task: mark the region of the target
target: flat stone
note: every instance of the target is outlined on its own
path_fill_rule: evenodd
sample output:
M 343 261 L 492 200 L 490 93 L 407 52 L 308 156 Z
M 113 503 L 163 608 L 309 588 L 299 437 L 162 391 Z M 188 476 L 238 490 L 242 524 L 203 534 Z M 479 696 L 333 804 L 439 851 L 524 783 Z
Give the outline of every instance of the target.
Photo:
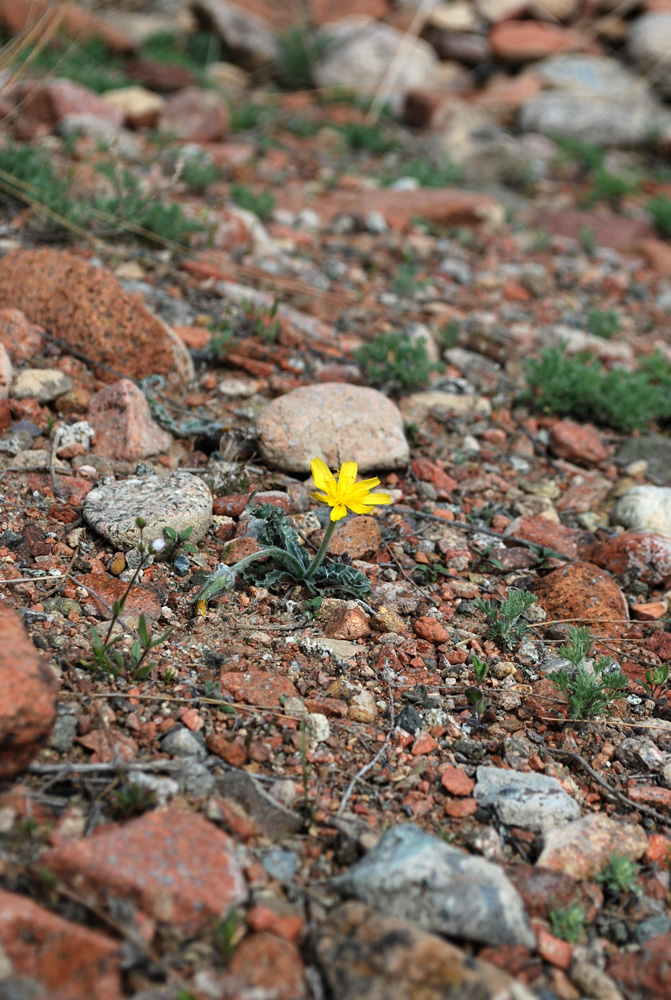
M 540 515 L 530 514 L 516 518 L 507 525 L 504 534 L 509 535 L 523 539 L 533 544 L 551 549 L 560 555 L 572 559 L 576 559 L 587 554 L 594 538 L 588 532 L 558 524 Z
M 0 309 L 0 341 L 5 347 L 12 361 L 28 360 L 41 352 L 44 345 L 43 331 L 29 322 L 26 317 L 19 309 L 11 308 Z
M 193 12 L 199 19 L 220 36 L 234 57 L 232 61 L 249 71 L 259 70 L 272 64 L 279 58 L 280 52 L 278 44 L 274 36 L 268 28 L 265 20 L 248 11 L 241 5 L 223 0 L 197 0 L 192 5 Z
M 311 995 L 308 991 L 303 960 L 296 944 L 269 931 L 260 931 L 246 936 L 236 948 L 227 966 L 228 977 L 236 986 L 236 996 L 272 996 L 274 1000 L 301 1000 Z
M 592 880 L 613 853 L 627 854 L 638 860 L 647 851 L 647 837 L 643 829 L 637 825 L 617 822 L 602 813 L 589 815 L 545 833 L 543 850 L 537 860 L 537 867 L 560 871 L 576 880 Z
M 339 556 L 346 555 L 353 559 L 361 559 L 376 553 L 382 542 L 382 532 L 376 517 L 365 515 L 347 516 L 339 525 L 329 547 L 329 554 Z
M 532 949 L 535 941 L 520 898 L 505 874 L 496 865 L 457 849 L 409 824 L 394 827 L 383 835 L 376 847 L 346 872 L 332 880 L 333 887 L 344 894 L 355 897 L 390 916 L 412 921 L 423 929 L 452 937 L 490 944 L 520 944 Z
M 473 794 L 480 804 L 494 809 L 501 823 L 544 833 L 580 817 L 580 808 L 577 802 L 566 793 L 557 779 L 535 772 L 520 772 L 503 768 L 482 766 L 477 769 L 477 782 Z
M 611 524 L 620 525 L 633 531 L 649 532 L 671 538 L 671 488 L 651 485 L 638 485 L 631 488 L 619 498 L 610 515 Z
M 544 91 L 523 104 L 520 115 L 520 125 L 525 132 L 536 132 L 555 137 L 564 135 L 577 140 L 610 147 L 619 146 L 640 146 L 647 142 L 651 128 L 657 123 L 661 128 L 669 114 L 644 95 L 627 98 L 605 99 L 601 97 L 591 98 L 565 91 Z
M 228 694 L 236 700 L 249 704 L 275 707 L 281 705 L 283 698 L 298 697 L 298 692 L 292 682 L 287 678 L 272 672 L 255 669 L 242 672 L 221 672 L 220 677 L 220 687 L 223 693 Z
M 412 998 L 430 1000 L 478 1000 L 485 997 L 500 1000 L 534 1000 L 535 994 L 494 965 L 468 955 L 454 944 L 397 915 L 376 912 L 362 903 L 350 901 L 335 908 L 318 928 L 316 948 L 317 961 L 326 980 L 329 994 L 334 1000 L 408 1000 Z
M 622 592 L 610 575 L 591 563 L 577 562 L 558 568 L 537 581 L 533 588 L 540 605 L 546 612 L 550 620 L 570 620 L 577 625 L 582 624 L 590 628 L 593 635 L 612 635 L 621 632 L 628 620 L 628 605 Z
M 329 615 L 324 624 L 324 636 L 335 639 L 354 640 L 371 635 L 369 616 L 353 601 L 340 602 Z
M 12 250 L 0 260 L 0 307 L 11 306 L 21 310 L 31 322 L 50 329 L 51 334 L 90 357 L 94 366 L 97 361 L 130 378 L 141 378 L 153 373 L 162 374 L 180 386 L 193 378 L 194 370 L 189 353 L 174 332 L 140 302 L 137 297 L 125 291 L 110 272 L 68 252 L 53 249 L 25 250 Z
M 270 795 L 262 785 L 250 774 L 237 772 L 226 772 L 215 777 L 215 791 L 221 798 L 232 800 L 242 807 L 250 818 L 256 823 L 263 834 L 272 841 L 280 839 L 298 831 L 302 828 L 303 822 L 301 817 L 287 808 Z
M 638 580 L 652 585 L 665 584 L 671 580 L 671 539 L 661 535 L 632 531 L 623 533 L 598 544 L 594 547 L 591 558 L 594 563 L 614 574 L 625 576 L 629 575 Z
M 654 231 L 650 224 L 641 219 L 634 219 L 619 215 L 611 210 L 600 208 L 593 211 L 585 211 L 569 207 L 559 211 L 543 211 L 534 216 L 533 225 L 552 234 L 579 239 L 581 230 L 588 230 L 594 233 L 595 246 L 606 247 L 623 252 L 633 252 L 640 240 L 654 236 Z M 585 129 L 584 141 L 589 141 L 589 129 Z M 558 334 L 557 340 L 562 340 L 563 331 Z M 580 330 L 583 346 L 585 335 Z M 604 344 L 611 344 L 606 340 Z
M 0 340 L 0 400 L 5 400 L 9 398 L 10 385 L 12 381 L 13 371 L 11 360 L 4 345 Z
M 146 398 L 140 389 L 130 379 L 123 379 L 95 393 L 89 402 L 88 419 L 96 434 L 94 449 L 97 454 L 129 461 L 136 461 L 168 450 L 173 438 L 152 419 Z
M 487 416 L 491 415 L 491 403 L 486 397 L 468 393 L 461 394 L 446 392 L 439 390 L 429 390 L 410 394 L 402 399 L 400 408 L 405 418 L 420 421 L 431 415 L 440 421 L 452 416 L 473 416 L 478 415 Z
M 35 757 L 46 742 L 55 722 L 58 684 L 52 671 L 39 654 L 25 630 L 22 621 L 14 610 L 0 603 L 0 689 L 2 693 L 0 700 L 0 779 L 5 779 L 22 772 Z
M 325 383 L 299 388 L 275 399 L 266 407 L 257 422 L 262 456 L 271 464 L 289 472 L 309 473 L 311 460 L 320 456 L 330 468 L 336 468 L 343 461 L 356 461 L 361 473 L 382 469 L 399 468 L 405 465 L 409 456 L 408 444 L 404 434 L 401 415 L 395 405 L 380 392 L 374 389 L 338 383 Z
M 489 39 L 494 55 L 508 62 L 517 63 L 529 62 L 545 58 L 559 52 L 582 50 L 590 46 L 589 37 L 584 33 L 554 24 L 532 20 L 516 20 L 510 19 L 498 23 L 490 30 Z
M 609 456 L 609 449 L 596 429 L 589 425 L 580 424 L 570 420 L 561 420 L 553 424 L 550 433 L 550 441 L 552 449 L 555 455 L 569 461 L 590 464 L 595 464 L 606 460 Z
M 627 47 L 628 54 L 642 75 L 647 75 L 655 88 L 665 95 L 671 94 L 671 72 L 668 67 L 668 58 L 671 47 L 671 10 L 645 13 L 633 21 L 628 32 Z
M 625 467 L 634 462 L 645 461 L 647 465 L 646 477 L 657 485 L 671 485 L 671 439 L 660 435 L 645 435 L 640 437 L 629 439 L 620 444 L 615 454 L 614 459 L 617 464 Z
M 193 529 L 188 541 L 194 545 L 205 536 L 212 519 L 212 495 L 205 483 L 192 474 L 184 472 L 174 472 L 164 476 L 131 477 L 125 480 L 102 485 L 91 490 L 84 501 L 83 517 L 86 521 L 117 548 L 129 549 L 136 546 L 141 536 L 136 524 L 137 517 L 143 516 L 147 522 L 143 534 L 145 544 L 150 545 L 156 539 L 163 539 L 163 527 L 171 527 L 179 533 L 189 527 Z
M 56 874 L 76 879 L 78 884 L 105 897 L 129 898 L 155 919 L 175 924 L 187 933 L 193 933 L 213 919 L 224 920 L 232 908 L 244 902 L 247 892 L 243 874 L 228 837 L 199 814 L 154 810 L 120 827 L 99 834 L 94 838 L 65 842 L 41 856 L 41 863 Z
M 106 100 L 121 111 L 126 125 L 135 128 L 154 127 L 165 104 L 165 100 L 160 95 L 140 86 L 134 85 L 109 91 L 104 94 Z
M 395 190 L 388 188 L 358 192 L 343 190 L 337 190 L 315 201 L 314 208 L 327 225 L 340 215 L 347 215 L 364 218 L 370 212 L 378 212 L 392 229 L 405 229 L 411 225 L 413 219 L 420 217 L 445 227 L 462 224 L 495 223 L 503 219 L 503 207 L 498 201 L 489 195 L 452 188 L 420 188 L 416 190 Z
M 225 137 L 228 127 L 228 112 L 226 104 L 216 91 L 203 89 L 198 87 L 186 87 L 168 99 L 160 115 L 159 127 L 162 132 L 168 133 L 181 141 L 202 143 L 219 141 Z
M 82 599 L 83 603 L 92 603 L 100 616 L 107 619 L 111 617 L 110 609 L 115 601 L 119 601 L 128 592 L 128 596 L 124 608 L 123 614 L 137 619 L 143 613 L 149 622 L 156 621 L 160 618 L 162 610 L 161 603 L 154 593 L 145 587 L 135 585 L 128 590 L 128 583 L 104 573 L 93 572 L 81 575 L 76 578 L 87 586 L 99 596 L 100 600 L 91 594 Z M 107 604 L 107 609 L 101 600 Z
M 74 1000 L 121 1000 L 124 993 L 121 982 L 119 941 L 104 934 L 58 916 L 26 897 L 0 889 L 0 945 L 3 955 L 3 973 L 8 959 L 14 976 L 30 977 L 51 993 Z M 11 995 L 17 999 L 46 996 L 43 992 L 29 994 L 17 991 Z M 0 992 L 10 999 L 10 992 L 5 992 L 0 983 Z
M 41 403 L 48 403 L 72 389 L 73 383 L 69 377 L 57 369 L 24 369 L 15 375 L 11 391 L 12 397 L 17 399 L 32 398 Z
M 535 71 L 549 88 L 575 93 L 583 97 L 601 98 L 611 102 L 616 99 L 625 99 L 636 93 L 645 94 L 650 92 L 646 82 L 624 66 L 617 59 L 596 55 L 573 53 L 556 54 L 545 59 L 535 67 Z

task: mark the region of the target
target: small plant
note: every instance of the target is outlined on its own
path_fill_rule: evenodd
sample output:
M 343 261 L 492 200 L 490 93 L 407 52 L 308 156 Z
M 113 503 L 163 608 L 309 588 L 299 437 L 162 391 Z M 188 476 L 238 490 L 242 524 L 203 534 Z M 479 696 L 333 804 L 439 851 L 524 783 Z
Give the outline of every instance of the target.
M 378 335 L 373 341 L 354 351 L 354 357 L 361 365 L 368 379 L 372 384 L 390 389 L 399 389 L 409 386 L 426 384 L 432 372 L 442 370 L 442 365 L 433 363 L 429 359 L 425 344 L 421 339 L 413 340 L 407 333 L 395 331 Z
M 635 891 L 638 872 L 638 865 L 631 855 L 613 853 L 596 876 L 596 881 L 601 882 L 612 895 L 627 895 Z
M 154 793 L 139 785 L 133 784 L 127 784 L 112 793 L 110 800 L 111 809 L 115 817 L 124 820 L 140 815 L 156 806 L 156 797 Z
M 274 209 L 276 200 L 274 194 L 268 188 L 256 194 L 249 186 L 240 182 L 235 182 L 231 187 L 231 195 L 235 203 L 241 208 L 254 213 L 263 221 L 268 220 L 271 216 Z
M 170 242 L 181 244 L 187 244 L 192 233 L 203 232 L 205 228 L 201 223 L 187 218 L 178 204 L 174 202 L 162 202 L 141 191 L 139 180 L 128 170 L 119 171 L 114 163 L 102 163 L 97 168 L 98 172 L 109 178 L 116 188 L 115 196 L 96 199 L 94 203 L 95 215 L 104 221 L 106 227 L 120 224 L 124 228 L 131 224 Z
M 362 122 L 349 122 L 335 127 L 342 133 L 351 150 L 367 152 L 374 156 L 381 156 L 387 153 L 398 149 L 400 145 L 399 141 L 390 128 L 379 122 L 370 126 Z
M 646 668 L 646 681 L 638 681 L 641 685 L 652 698 L 656 699 L 660 696 L 669 676 L 670 669 L 668 663 L 657 665 L 651 670 Z
M 154 551 L 163 551 L 163 557 L 169 560 L 181 550 L 182 552 L 192 554 L 197 551 L 196 547 L 187 541 L 193 530 L 193 526 L 190 526 L 178 533 L 174 528 L 167 526 L 163 528 L 163 546 L 158 545 L 159 539 L 153 545 Z
M 473 554 L 472 559 L 472 572 L 479 572 L 486 569 L 488 565 L 502 571 L 504 567 L 503 563 L 491 555 L 494 550 L 493 544 L 489 544 L 482 549 L 474 545 L 472 547 Z
M 522 400 L 533 403 L 538 409 L 559 415 L 568 415 L 578 420 L 591 421 L 625 431 L 643 429 L 649 421 L 661 422 L 671 418 L 671 364 L 658 352 L 644 359 L 637 370 L 633 371 L 617 368 L 605 371 L 596 359 L 589 354 L 567 358 L 563 345 L 543 351 L 540 360 L 532 359 L 525 364 L 527 388 L 521 395 Z
M 465 693 L 476 717 L 476 724 L 480 725 L 480 721 L 487 707 L 487 701 L 482 690 L 482 686 L 486 677 L 488 670 L 488 665 L 475 654 L 472 654 L 472 663 L 476 681 L 476 685 L 466 689 Z
M 391 285 L 392 290 L 399 296 L 411 298 L 419 290 L 425 287 L 428 283 L 426 279 L 418 280 L 419 268 L 410 257 L 405 256 L 400 265 Z
M 234 344 L 235 340 L 232 324 L 229 319 L 225 319 L 217 323 L 210 325 L 211 333 L 209 348 L 212 353 L 217 360 L 223 359 Z
M 574 666 L 573 670 L 561 669 L 553 672 L 550 676 L 550 680 L 567 698 L 570 719 L 590 718 L 602 714 L 612 714 L 612 702 L 623 696 L 628 688 L 628 681 L 618 664 L 614 663 L 610 657 L 600 657 L 589 666 L 586 658 L 592 641 L 589 631 L 585 628 L 570 627 L 570 643 L 558 649 L 559 655 L 569 660 Z
M 280 322 L 277 315 L 279 306 L 279 298 L 275 297 L 272 308 L 258 312 L 258 307 L 244 300 L 242 306 L 246 323 L 251 329 L 251 334 L 258 337 L 268 345 L 276 343 L 280 329 Z
M 475 599 L 474 604 L 477 609 L 486 615 L 488 627 L 488 637 L 501 644 L 511 649 L 518 645 L 526 636 L 528 629 L 528 625 L 520 620 L 525 613 L 537 600 L 536 596 L 528 592 L 512 588 L 504 602 L 499 603 L 492 600 L 486 601 L 480 597 Z
M 582 225 L 578 231 L 578 241 L 585 253 L 591 256 L 594 254 L 596 243 L 596 236 L 594 228 L 589 225 Z
M 388 185 L 393 183 L 400 177 L 415 179 L 422 188 L 443 188 L 455 184 L 464 177 L 464 168 L 453 163 L 447 156 L 439 166 L 428 158 L 413 159 L 401 164 L 394 172 L 383 175 L 383 184 Z
M 327 44 L 326 38 L 321 33 L 310 33 L 300 27 L 294 27 L 281 36 L 279 40 L 280 49 L 279 70 L 281 82 L 288 88 L 298 90 L 311 90 L 315 87 L 314 74 L 314 64 L 319 59 Z
M 636 178 L 613 174 L 601 166 L 592 174 L 592 186 L 587 196 L 587 204 L 591 206 L 599 201 L 607 201 L 613 208 L 618 209 L 623 198 L 638 191 L 638 182 Z
M 140 539 L 137 547 L 141 557 L 123 596 L 112 604 L 112 616 L 104 640 L 95 626 L 91 627 L 92 651 L 93 660 L 83 662 L 83 666 L 91 670 L 99 670 L 112 675 L 130 677 L 136 681 L 144 679 L 150 672 L 153 665 L 144 661 L 151 650 L 165 641 L 173 631 L 170 629 L 157 639 L 152 638 L 144 613 L 140 615 L 138 626 L 138 635 L 133 642 L 127 659 L 114 648 L 121 639 L 121 635 L 113 636 L 114 627 L 122 613 L 131 590 L 149 556 L 147 548 L 143 541 L 143 530 L 147 524 L 143 517 L 137 517 L 136 524 L 140 533 Z
M 220 179 L 221 172 L 217 166 L 204 155 L 189 156 L 185 161 L 181 175 L 182 179 L 189 188 L 200 194 L 204 193 L 210 185 Z
M 584 909 L 577 905 L 572 905 L 566 908 L 554 908 L 550 910 L 548 915 L 552 932 L 555 936 L 571 943 L 576 943 L 581 937 L 584 929 L 586 914 Z
M 267 105 L 250 102 L 238 106 L 232 105 L 230 109 L 230 118 L 229 125 L 232 132 L 251 131 L 267 124 L 273 119 L 273 111 Z
M 302 806 L 304 819 L 308 820 L 311 815 L 311 810 L 309 798 L 309 776 L 307 756 L 308 739 L 307 728 L 307 720 L 305 715 L 301 718 L 300 725 L 300 747 L 301 773 L 303 792 L 303 799 Z
M 230 960 L 235 950 L 235 946 L 241 931 L 239 915 L 236 910 L 232 910 L 225 919 L 218 922 L 213 931 L 213 944 L 222 962 L 226 965 Z
M 605 156 L 605 152 L 603 148 L 597 145 L 568 137 L 557 137 L 556 142 L 559 148 L 563 151 L 565 158 L 574 159 L 582 171 L 593 172 L 602 167 Z
M 647 203 L 646 208 L 649 213 L 658 232 L 662 237 L 667 238 L 671 236 L 671 199 L 662 195 L 657 195 Z
M 322 605 L 324 599 L 319 595 L 305 601 L 305 610 L 309 621 L 312 621 Z
M 457 346 L 461 330 L 459 322 L 455 319 L 448 322 L 445 326 L 441 327 L 437 330 L 437 338 L 442 349 L 450 349 Z
M 594 309 L 589 312 L 587 319 L 587 330 L 590 333 L 608 340 L 621 331 L 621 325 L 619 317 L 613 310 L 606 310 Z

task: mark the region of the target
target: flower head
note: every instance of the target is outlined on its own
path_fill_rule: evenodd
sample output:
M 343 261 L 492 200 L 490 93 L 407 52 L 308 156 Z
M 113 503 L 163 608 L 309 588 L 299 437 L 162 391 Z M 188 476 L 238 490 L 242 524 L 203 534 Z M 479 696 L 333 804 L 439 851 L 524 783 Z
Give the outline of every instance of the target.
M 357 462 L 344 462 L 335 476 L 321 459 L 315 458 L 310 464 L 315 486 L 324 493 L 313 492 L 309 495 L 314 499 L 331 507 L 331 520 L 336 521 L 347 514 L 347 508 L 357 514 L 369 514 L 374 505 L 391 503 L 391 497 L 385 493 L 371 493 L 371 489 L 380 484 L 379 478 L 372 478 L 356 482 L 357 470 Z

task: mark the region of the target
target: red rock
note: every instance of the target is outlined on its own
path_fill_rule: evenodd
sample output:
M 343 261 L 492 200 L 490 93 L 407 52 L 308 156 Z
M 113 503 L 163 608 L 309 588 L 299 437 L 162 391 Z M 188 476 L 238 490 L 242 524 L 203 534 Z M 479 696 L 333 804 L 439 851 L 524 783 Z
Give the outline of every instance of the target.
M 660 274 L 665 277 L 671 277 L 671 247 L 668 242 L 659 239 L 651 238 L 641 239 L 635 244 L 635 250 L 645 258 L 649 266 Z
M 671 660 L 671 632 L 659 630 L 653 633 L 647 641 L 647 647 L 658 655 L 661 660 Z
M 540 921 L 536 921 L 531 923 L 536 936 L 538 953 L 544 960 L 561 969 L 565 970 L 569 969 L 573 954 L 573 946 L 568 942 L 554 936 L 549 931 Z
M 578 31 L 562 27 L 558 25 L 530 20 L 526 21 L 507 20 L 500 22 L 492 27 L 489 34 L 489 41 L 495 56 L 510 62 L 520 63 L 538 60 L 559 52 L 584 51 L 592 47 L 588 36 Z
M 212 335 L 210 330 L 204 327 L 192 326 L 173 326 L 174 331 L 187 348 L 194 350 L 203 350 L 207 348 L 210 343 Z
M 593 541 L 592 535 L 588 532 L 566 527 L 541 516 L 535 515 L 528 515 L 515 518 L 505 530 L 505 534 L 524 539 L 536 545 L 552 549 L 560 555 L 573 559 L 584 557 L 587 553 Z
M 381 21 L 389 12 L 390 5 L 388 0 L 308 0 L 307 6 L 310 12 L 310 22 L 317 25 L 322 25 L 345 18 L 364 15 Z
M 644 583 L 667 586 L 671 579 L 671 539 L 663 536 L 641 532 L 625 532 L 596 545 L 591 556 L 592 561 L 612 573 L 618 575 L 632 574 L 633 578 Z
M 97 614 L 107 619 L 111 617 L 110 609 L 116 600 L 120 600 L 128 589 L 128 583 L 104 573 L 93 572 L 76 577 L 82 584 L 90 588 L 108 605 L 108 609 L 92 594 L 88 594 L 84 600 L 84 604 L 93 604 Z M 135 618 L 144 613 L 149 621 L 157 621 L 161 614 L 162 609 L 161 602 L 152 591 L 142 586 L 134 585 L 131 589 L 125 604 L 124 613 Z
M 277 707 L 281 704 L 281 697 L 298 697 L 298 693 L 295 687 L 287 678 L 274 673 L 254 669 L 242 672 L 222 672 L 220 676 L 220 685 L 222 692 L 228 694 L 235 699 L 252 705 Z
M 92 752 L 89 762 L 102 763 L 108 763 L 113 760 L 119 759 L 123 761 L 130 761 L 135 759 L 139 751 L 139 746 L 136 740 L 119 730 L 98 729 L 75 739 L 79 744 Z
M 462 796 L 470 796 L 475 785 L 475 780 L 467 775 L 463 769 L 449 764 L 441 773 L 441 783 L 444 788 L 453 795 Z
M 607 966 L 607 973 L 631 1000 L 671 1000 L 671 932 L 648 940 L 639 951 L 622 953 L 614 958 Z
M 354 640 L 371 635 L 370 618 L 362 609 L 357 606 L 349 607 L 345 604 L 341 604 L 331 613 L 324 625 L 324 635 L 330 638 Z
M 648 223 L 621 215 L 607 209 L 600 209 L 589 212 L 571 208 L 567 208 L 557 211 L 541 212 L 533 219 L 533 225 L 551 234 L 569 237 L 579 240 L 581 230 L 593 232 L 596 245 L 610 248 L 623 252 L 634 252 L 641 239 L 655 237 L 655 231 Z
M 447 641 L 450 637 L 448 630 L 436 619 L 430 616 L 424 616 L 416 619 L 413 624 L 414 631 L 419 637 L 435 643 L 442 643 Z
M 574 625 L 587 625 L 593 635 L 611 635 L 621 633 L 628 618 L 628 607 L 625 597 L 611 576 L 590 563 L 576 562 L 553 571 L 543 578 L 537 580 L 533 588 L 541 606 L 546 612 L 549 619 L 562 621 L 569 619 Z M 602 620 L 604 626 L 598 626 Z
M 41 328 L 31 324 L 19 309 L 11 308 L 0 309 L 0 341 L 4 346 L 13 362 L 30 359 L 42 351 L 44 344 Z
M 422 481 L 429 482 L 436 487 L 439 492 L 443 492 L 449 494 L 458 488 L 458 483 L 434 463 L 424 457 L 420 457 L 413 460 L 411 464 L 412 471 L 417 478 Z
M 543 849 L 537 861 L 538 867 L 564 873 L 576 880 L 592 880 L 614 852 L 629 854 L 636 859 L 640 858 L 647 850 L 647 837 L 641 826 L 615 821 L 603 813 L 590 814 L 563 826 L 554 828 L 545 834 Z
M 458 798 L 445 801 L 444 810 L 446 815 L 452 818 L 464 818 L 474 814 L 478 808 L 477 800 L 472 798 Z
M 91 838 L 64 843 L 42 855 L 41 863 L 56 874 L 76 879 L 77 884 L 102 896 L 129 898 L 156 920 L 174 923 L 187 933 L 193 933 L 213 919 L 224 920 L 231 909 L 245 900 L 247 893 L 240 866 L 232 851 L 229 838 L 199 814 L 155 810 L 114 829 L 109 829 Z
M 47 126 L 50 130 L 69 113 L 88 113 L 119 127 L 123 124 L 123 113 L 109 102 L 92 91 L 70 80 L 54 77 L 36 85 L 34 81 L 20 84 L 15 93 L 20 105 L 21 129 L 37 128 L 41 125 Z
M 665 788 L 655 785 L 641 785 L 637 784 L 636 779 L 631 779 L 627 785 L 627 795 L 633 802 L 659 809 L 660 808 L 668 809 L 671 805 L 671 789 Z
M 228 113 L 226 104 L 215 91 L 190 86 L 185 88 L 174 96 L 168 99 L 160 117 L 160 129 L 181 141 L 192 142 L 213 142 L 223 139 L 228 129 Z
M 0 0 L 0 26 L 13 36 L 39 22 L 41 37 L 47 37 L 55 21 L 59 30 L 64 32 L 78 43 L 100 37 L 111 51 L 121 53 L 130 52 L 133 48 L 133 42 L 119 29 L 72 2 L 54 5 L 47 0 Z
M 213 507 L 213 513 L 216 515 L 221 515 L 235 518 L 239 518 L 245 509 L 250 496 L 249 492 L 244 494 L 232 494 L 218 497 L 214 500 Z
M 0 889 L 0 945 L 12 965 L 12 974 L 36 979 L 44 988 L 70 1000 L 121 1000 L 124 992 L 121 984 L 119 942 L 96 930 L 92 930 L 55 915 L 30 899 Z
M 236 949 L 228 965 L 228 974 L 227 979 L 238 995 L 249 992 L 273 996 L 274 1000 L 299 1000 L 309 995 L 305 979 L 305 968 L 299 951 L 294 943 L 267 931 L 246 936 Z
M 228 565 L 233 565 L 242 559 L 254 553 L 262 551 L 262 546 L 254 539 L 250 537 L 237 537 L 226 543 L 223 548 L 221 554 L 221 561 Z
M 608 458 L 610 453 L 608 448 L 595 428 L 590 425 L 582 425 L 570 420 L 561 420 L 552 425 L 550 435 L 550 442 L 552 449 L 557 456 L 572 462 L 576 462 L 592 464 L 604 461 Z
M 0 779 L 8 778 L 23 771 L 42 748 L 52 729 L 56 716 L 56 702 L 58 685 L 52 672 L 35 648 L 24 628 L 20 617 L 10 608 L 0 602 L 0 692 Z
M 513 110 L 520 107 L 543 89 L 542 79 L 533 72 L 524 72 L 513 78 L 506 76 L 494 76 L 488 83 L 484 90 L 476 94 L 473 99 L 473 103 L 482 107 Z
M 152 91 L 159 93 L 173 93 L 188 87 L 195 88 L 198 82 L 195 74 L 185 67 L 176 64 L 159 62 L 153 60 L 137 58 L 127 61 L 124 67 L 125 74 L 136 83 Z
M 233 766 L 237 767 L 241 767 L 248 761 L 249 757 L 248 748 L 245 742 L 245 737 L 240 737 L 232 738 L 229 733 L 222 732 L 209 734 L 206 739 L 206 745 L 210 753 L 217 755 Z
M 648 848 L 646 854 L 646 859 L 652 863 L 660 861 L 664 865 L 671 857 L 671 839 L 661 834 L 650 834 L 648 841 Z
M 235 351 L 228 351 L 226 355 L 226 362 L 227 364 L 241 369 L 256 377 L 266 377 L 272 375 L 275 369 L 273 364 L 247 356 Z
M 428 733 L 424 732 L 420 732 L 417 736 L 410 751 L 413 756 L 419 756 L 432 753 L 438 746 L 437 741 Z
M 497 218 L 500 213 L 499 203 L 490 196 L 454 189 L 439 189 L 395 190 L 383 189 L 361 192 L 337 190 L 317 199 L 312 207 L 326 223 L 343 213 L 364 217 L 369 211 L 379 211 L 393 229 L 404 229 L 410 226 L 415 218 L 420 217 L 441 226 L 483 222 L 486 218 Z
M 329 553 L 338 556 L 347 555 L 353 559 L 361 559 L 376 552 L 382 543 L 382 536 L 378 521 L 372 516 L 362 515 L 354 517 L 349 517 L 338 525 L 329 547 Z M 319 540 L 323 537 L 321 533 L 316 536 L 315 541 Z
M 634 617 L 639 620 L 657 620 L 663 618 L 666 614 L 668 610 L 668 604 L 664 601 L 659 601 L 655 602 L 642 603 L 631 605 L 630 609 Z
M 138 298 L 127 293 L 109 271 L 95 266 L 75 255 L 59 250 L 13 250 L 0 260 L 0 307 L 12 306 L 22 310 L 31 322 L 49 327 L 51 334 L 90 357 L 94 366 L 97 361 L 130 378 L 141 378 L 151 373 L 163 374 L 176 383 L 188 382 L 193 376 L 193 368 L 188 352 L 173 332 L 143 306 Z
M 89 405 L 88 420 L 95 431 L 94 450 L 97 454 L 129 461 L 134 461 L 168 450 L 173 441 L 171 435 L 162 429 L 152 418 L 146 398 L 140 389 L 130 379 L 122 379 L 99 391 L 92 397 Z
M 578 905 L 585 911 L 587 923 L 591 923 L 603 905 L 603 893 L 599 886 L 591 882 L 579 882 L 559 871 L 553 871 L 535 866 L 522 864 L 514 867 L 509 873 L 509 878 L 521 896 L 528 916 L 532 918 L 548 919 L 549 913 L 553 908 L 565 909 L 572 905 Z

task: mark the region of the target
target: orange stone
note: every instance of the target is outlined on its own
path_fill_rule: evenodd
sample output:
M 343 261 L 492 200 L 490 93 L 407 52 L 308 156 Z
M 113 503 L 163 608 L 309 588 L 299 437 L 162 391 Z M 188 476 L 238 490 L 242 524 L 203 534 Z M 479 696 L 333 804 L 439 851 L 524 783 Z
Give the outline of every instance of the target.
M 475 785 L 475 781 L 466 774 L 465 771 L 452 765 L 448 765 L 441 774 L 441 783 L 444 788 L 453 795 L 462 796 L 469 796 Z

